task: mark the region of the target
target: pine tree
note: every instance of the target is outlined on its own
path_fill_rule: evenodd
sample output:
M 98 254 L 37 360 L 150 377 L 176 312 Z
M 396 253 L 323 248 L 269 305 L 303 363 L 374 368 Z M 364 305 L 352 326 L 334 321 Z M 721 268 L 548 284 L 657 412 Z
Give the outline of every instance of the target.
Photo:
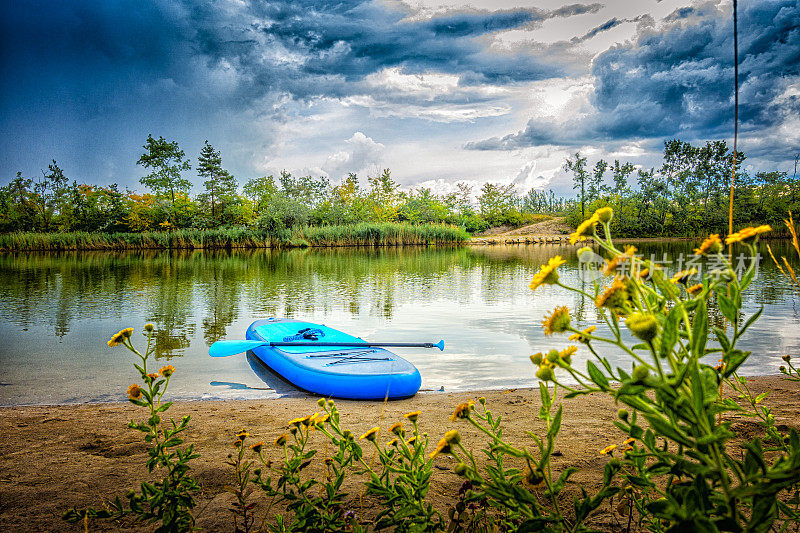
M 236 183 L 234 177 L 222 168 L 222 162 L 220 152 L 212 147 L 207 140 L 198 158 L 198 175 L 204 179 L 205 193 L 201 195 L 201 199 L 209 204 L 211 209 L 211 218 L 214 224 L 218 225 L 226 203 L 236 194 Z

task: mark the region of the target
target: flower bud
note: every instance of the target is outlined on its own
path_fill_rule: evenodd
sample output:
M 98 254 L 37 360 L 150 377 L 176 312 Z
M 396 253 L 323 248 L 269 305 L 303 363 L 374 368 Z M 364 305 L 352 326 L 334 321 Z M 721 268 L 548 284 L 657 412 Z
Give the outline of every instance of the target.
M 146 323 L 143 328 L 145 332 L 152 332 L 154 329 L 154 325 L 151 323 Z
M 326 399 L 324 398 L 319 398 L 317 402 L 318 406 L 321 407 L 325 407 L 326 405 Z
M 536 377 L 543 381 L 554 381 L 554 374 L 552 366 L 543 366 L 535 373 Z
M 629 417 L 629 413 L 627 409 L 623 408 L 620 408 L 617 414 L 618 418 L 624 421 L 627 421 Z
M 632 376 L 635 381 L 639 382 L 643 381 L 650 376 L 650 372 L 649 368 L 645 365 L 640 365 L 635 367 L 632 373 Z
M 540 366 L 542 362 L 543 358 L 543 354 L 542 353 L 538 353 L 530 356 L 530 358 L 533 364 L 537 366 Z
M 594 215 L 600 222 L 604 224 L 608 224 L 612 220 L 614 213 L 612 208 L 608 207 L 602 207 L 595 211 Z
M 461 438 L 459 432 L 456 430 L 451 430 L 446 432 L 444 436 L 444 440 L 446 440 L 448 444 L 456 444 L 460 443 Z
M 626 325 L 633 335 L 646 342 L 652 341 L 658 335 L 658 323 L 654 315 L 642 313 L 635 313 L 626 318 Z
M 457 475 L 461 476 L 465 476 L 468 470 L 468 468 L 466 464 L 462 462 L 460 462 L 454 467 L 454 471 Z

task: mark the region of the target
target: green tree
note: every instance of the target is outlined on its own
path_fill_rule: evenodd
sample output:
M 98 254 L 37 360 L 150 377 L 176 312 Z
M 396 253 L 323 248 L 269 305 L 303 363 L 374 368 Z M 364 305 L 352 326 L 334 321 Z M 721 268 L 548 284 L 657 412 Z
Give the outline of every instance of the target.
M 184 160 L 185 154 L 179 147 L 177 141 L 170 142 L 161 137 L 155 139 L 149 134 L 146 143 L 143 147 L 146 151 L 136 163 L 147 169 L 153 169 L 147 176 L 140 178 L 140 182 L 149 188 L 158 197 L 165 198 L 169 201 L 168 219 L 174 226 L 177 219 L 176 204 L 176 196 L 180 196 L 180 193 L 188 194 L 191 185 L 190 181 L 182 177 L 181 172 L 190 170 L 191 166 L 188 160 Z
M 36 224 L 36 209 L 33 198 L 34 194 L 31 189 L 32 183 L 31 178 L 24 178 L 21 172 L 17 172 L 16 177 L 6 186 L 0 188 L 0 227 L 5 232 L 18 231 L 34 231 Z
M 210 207 L 212 225 L 218 226 L 225 208 L 236 200 L 236 182 L 234 177 L 228 172 L 222 168 L 222 162 L 220 152 L 212 147 L 206 139 L 199 157 L 197 169 L 199 177 L 204 179 L 205 192 L 198 196 L 199 203 Z
M 618 195 L 621 196 L 629 193 L 630 189 L 628 182 L 628 177 L 635 169 L 633 164 L 629 163 L 620 164 L 620 160 L 615 160 L 612 169 L 612 171 L 614 186 L 613 192 Z
M 509 220 L 509 213 L 516 207 L 515 202 L 514 184 L 505 185 L 486 182 L 481 189 L 481 194 L 478 198 L 478 202 L 481 214 L 491 226 L 498 226 Z
M 580 195 L 579 195 L 581 210 L 581 220 L 585 219 L 585 199 L 586 201 L 585 184 L 589 173 L 586 170 L 587 158 L 581 157 L 579 152 L 574 154 L 574 159 L 567 158 L 564 165 L 564 170 L 573 173 L 573 189 L 580 189 Z
M 377 176 L 369 176 L 368 181 L 370 185 L 368 196 L 372 213 L 373 219 L 377 221 L 391 221 L 397 218 L 399 203 L 399 196 L 398 194 L 399 184 L 392 179 L 390 169 L 383 169 L 381 174 Z
M 269 175 L 250 179 L 243 187 L 243 193 L 252 203 L 256 215 L 259 215 L 267 206 L 274 195 L 278 192 L 278 188 L 272 175 Z
M 598 199 L 605 193 L 609 192 L 609 188 L 603 181 L 604 175 L 608 167 L 608 163 L 602 159 L 598 161 L 593 169 L 588 181 L 588 187 L 587 196 L 590 202 L 591 201 Z

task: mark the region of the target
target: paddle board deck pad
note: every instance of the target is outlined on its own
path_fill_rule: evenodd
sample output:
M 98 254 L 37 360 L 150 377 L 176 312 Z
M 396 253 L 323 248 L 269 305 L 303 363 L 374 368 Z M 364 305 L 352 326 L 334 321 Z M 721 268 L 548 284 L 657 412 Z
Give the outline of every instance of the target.
M 270 318 L 253 322 L 246 331 L 246 339 L 267 342 L 320 342 L 320 346 L 288 346 L 272 347 L 268 345 L 253 348 L 251 352 L 274 371 L 299 388 L 327 397 L 376 400 L 405 398 L 415 395 L 421 384 L 421 376 L 414 365 L 390 351 L 377 347 L 358 347 L 324 346 L 323 342 L 365 342 L 364 340 L 325 326 L 291 319 Z

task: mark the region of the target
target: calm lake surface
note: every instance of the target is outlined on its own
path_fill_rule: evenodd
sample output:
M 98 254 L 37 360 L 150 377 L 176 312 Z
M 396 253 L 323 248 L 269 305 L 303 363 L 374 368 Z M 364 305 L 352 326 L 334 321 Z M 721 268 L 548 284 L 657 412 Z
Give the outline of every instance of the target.
M 543 315 L 558 305 L 567 305 L 581 326 L 603 325 L 592 304 L 563 289 L 550 287 L 534 292 L 527 287 L 538 266 L 557 253 L 570 261 L 559 270 L 567 284 L 581 283 L 573 246 L 512 245 L 484 247 L 351 249 L 270 251 L 266 250 L 170 252 L 95 252 L 0 255 L 0 405 L 121 401 L 127 386 L 136 380 L 132 354 L 122 347 L 107 348 L 106 340 L 123 327 L 134 326 L 137 345 L 143 347 L 142 325 L 152 321 L 159 331 L 157 368 L 168 362 L 178 368 L 169 388 L 174 399 L 270 398 L 298 392 L 267 371 L 261 364 L 244 355 L 213 359 L 207 355 L 208 346 L 218 339 L 241 339 L 252 320 L 274 316 L 315 321 L 373 341 L 433 342 L 445 338 L 447 350 L 397 349 L 400 354 L 418 367 L 423 377 L 422 389 L 451 391 L 534 386 L 536 382 L 529 354 L 567 346 L 566 335 L 545 336 L 540 326 Z M 764 305 L 763 317 L 751 328 L 743 346 L 754 352 L 742 371 L 750 375 L 776 373 L 782 354 L 800 352 L 800 301 L 765 254 L 757 278 L 744 300 L 747 316 Z M 639 244 L 640 253 L 662 259 L 671 274 L 697 243 L 653 243 Z M 774 251 L 791 257 L 788 242 L 771 243 Z M 622 355 L 606 352 L 614 362 L 630 366 Z M 584 348 L 574 357 L 580 362 L 588 356 Z

